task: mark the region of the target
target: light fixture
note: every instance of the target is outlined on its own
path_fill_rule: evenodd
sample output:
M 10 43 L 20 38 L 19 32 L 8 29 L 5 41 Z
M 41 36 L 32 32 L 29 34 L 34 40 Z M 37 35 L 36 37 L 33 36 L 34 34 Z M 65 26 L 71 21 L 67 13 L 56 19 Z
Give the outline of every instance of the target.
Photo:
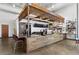
M 14 3 L 13 5 L 14 9 L 16 7 Z
M 55 5 L 52 5 L 52 6 L 47 9 L 49 10 L 53 10 L 51 9 L 55 8 Z
M 53 4 L 51 8 L 54 8 L 56 6 L 54 5 Z

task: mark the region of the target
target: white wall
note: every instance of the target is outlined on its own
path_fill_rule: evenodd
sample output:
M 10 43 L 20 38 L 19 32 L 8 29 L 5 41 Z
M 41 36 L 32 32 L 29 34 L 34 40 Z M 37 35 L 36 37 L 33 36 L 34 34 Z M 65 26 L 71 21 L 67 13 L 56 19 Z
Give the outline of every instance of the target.
M 9 37 L 11 37 L 13 33 L 13 28 L 15 20 L 14 22 L 15 19 L 16 21 L 16 16 L 18 15 L 14 14 L 8 12 L 2 11 L 0 9 L 0 38 L 2 34 L 2 30 L 1 26 L 2 24 L 6 24 L 9 25 Z
M 78 25 L 78 27 L 76 26 L 77 28 L 76 32 L 78 35 L 76 35 L 76 39 L 78 39 L 79 40 L 79 2 L 78 5 L 78 12 L 77 10 L 78 16 L 78 20 L 75 22 L 78 24 L 75 24 Z
M 68 6 L 56 11 L 55 13 L 56 13 L 64 17 L 65 18 L 64 22 L 65 20 L 64 24 L 65 24 L 67 20 L 70 20 L 75 21 L 76 17 L 76 13 L 77 9 L 76 10 L 76 5 L 77 4 L 73 3 Z M 69 36 L 68 34 L 68 38 L 75 39 L 75 35 L 72 34 L 72 35 Z M 64 26 L 65 26 L 66 25 L 64 25 Z
M 76 4 L 74 3 L 69 5 L 69 6 L 67 6 L 61 9 L 60 9 L 58 11 L 56 11 L 56 13 L 66 18 L 67 20 L 75 20 L 76 19 Z M 68 19 L 67 18 L 68 18 Z

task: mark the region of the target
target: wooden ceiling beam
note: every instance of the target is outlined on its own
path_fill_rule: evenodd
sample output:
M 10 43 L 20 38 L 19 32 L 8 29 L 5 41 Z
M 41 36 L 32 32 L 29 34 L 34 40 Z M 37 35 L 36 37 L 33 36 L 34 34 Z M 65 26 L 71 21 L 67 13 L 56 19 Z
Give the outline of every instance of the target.
M 28 6 L 25 5 L 22 11 L 21 12 L 18 17 L 19 19 L 19 21 L 25 18 L 28 14 Z
M 34 17 L 36 18 L 40 18 L 40 16 L 36 16 L 38 17 Z
M 43 12 L 47 13 L 48 11 L 48 9 L 41 6 L 38 5 L 40 4 L 34 3 L 33 2 L 31 6 Z
M 50 12 L 45 8 L 42 7 L 37 4 L 32 3 L 32 4 L 24 7 L 23 11 L 21 12 L 18 18 L 20 19 L 18 20 L 20 20 L 26 17 L 27 15 L 28 17 L 28 12 L 29 10 L 29 14 L 33 14 L 38 16 L 35 18 L 40 18 L 40 17 L 44 20 L 47 18 L 51 19 L 51 21 L 62 21 L 63 23 L 64 19 L 62 16 L 55 14 L 48 13 Z M 29 6 L 30 9 L 28 9 L 28 6 Z

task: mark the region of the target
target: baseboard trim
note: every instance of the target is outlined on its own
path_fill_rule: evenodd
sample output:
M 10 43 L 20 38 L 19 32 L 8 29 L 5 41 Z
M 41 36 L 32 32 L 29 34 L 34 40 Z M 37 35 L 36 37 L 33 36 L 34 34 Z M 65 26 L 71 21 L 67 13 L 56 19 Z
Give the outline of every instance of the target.
M 79 40 L 73 39 L 71 39 L 67 38 L 67 40 L 79 41 Z
M 1 40 L 3 38 L 1 37 L 0 37 Z M 7 37 L 10 38 L 14 38 L 12 37 Z

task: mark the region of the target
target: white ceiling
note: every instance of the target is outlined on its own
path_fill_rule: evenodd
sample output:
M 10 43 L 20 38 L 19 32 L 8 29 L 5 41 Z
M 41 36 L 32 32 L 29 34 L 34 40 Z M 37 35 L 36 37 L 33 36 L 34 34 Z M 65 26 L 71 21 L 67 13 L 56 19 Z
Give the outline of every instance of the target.
M 25 3 L 2 3 L 2 4 L 0 3 L 0 17 L 3 17 L 1 18 L 2 20 L 11 20 L 12 19 L 12 20 L 15 20 L 18 16 L 19 13 L 21 12 L 23 7 L 24 7 Z M 53 12 L 70 5 L 70 4 L 66 3 L 64 4 L 64 3 L 39 3 L 39 5 L 49 9 L 49 11 L 52 11 Z M 1 12 L 2 10 L 3 12 Z M 52 7 L 53 6 L 53 7 Z M 51 13 L 51 12 L 50 13 Z
M 67 6 L 71 5 L 73 3 L 40 3 L 40 5 L 46 8 L 48 8 L 49 11 L 56 11 Z
M 20 12 L 24 6 L 26 4 L 24 3 L 3 3 L 1 4 L 0 2 L 0 9 L 3 9 L 11 12 L 11 11 L 16 13 L 20 13 Z M 44 7 L 48 9 L 50 11 L 55 11 L 60 9 L 71 4 L 72 3 L 39 3 L 39 5 Z

